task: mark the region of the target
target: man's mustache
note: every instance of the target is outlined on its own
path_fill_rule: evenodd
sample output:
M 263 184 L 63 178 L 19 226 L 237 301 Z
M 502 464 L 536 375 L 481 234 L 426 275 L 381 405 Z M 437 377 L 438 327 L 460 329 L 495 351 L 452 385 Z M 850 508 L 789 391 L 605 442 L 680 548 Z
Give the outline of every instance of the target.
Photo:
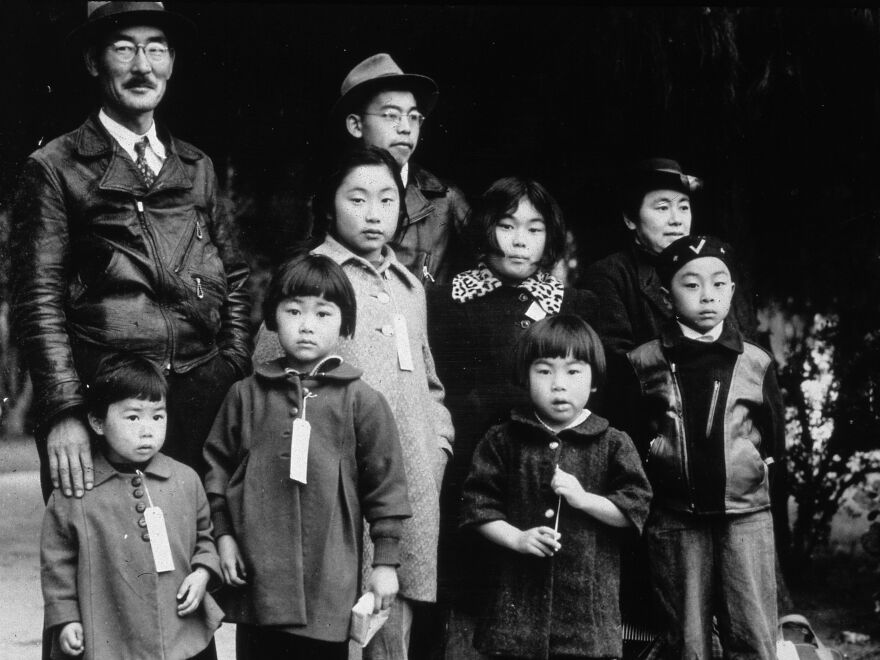
M 128 81 L 122 86 L 127 89 L 138 87 L 147 87 L 153 89 L 157 88 L 156 87 L 155 83 L 146 78 L 136 78 Z

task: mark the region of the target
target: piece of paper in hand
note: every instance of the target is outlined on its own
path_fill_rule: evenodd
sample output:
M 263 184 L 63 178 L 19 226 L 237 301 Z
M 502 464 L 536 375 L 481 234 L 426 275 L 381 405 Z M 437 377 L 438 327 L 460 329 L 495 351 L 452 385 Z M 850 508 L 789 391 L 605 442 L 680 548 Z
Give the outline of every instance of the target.
M 357 602 L 352 609 L 349 637 L 362 646 L 366 646 L 375 634 L 386 623 L 391 609 L 380 610 L 379 614 L 373 614 L 375 600 L 372 592 L 366 592 Z

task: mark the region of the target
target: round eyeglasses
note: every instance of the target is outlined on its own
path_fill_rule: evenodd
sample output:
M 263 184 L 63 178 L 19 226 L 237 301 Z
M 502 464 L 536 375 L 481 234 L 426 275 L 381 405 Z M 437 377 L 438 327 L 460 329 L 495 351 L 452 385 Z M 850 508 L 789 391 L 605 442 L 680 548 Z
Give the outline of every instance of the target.
M 396 128 L 400 125 L 405 116 L 411 125 L 421 126 L 425 119 L 425 115 L 417 111 L 412 111 L 405 113 L 395 110 L 386 110 L 379 113 L 364 112 L 363 114 L 375 116 L 382 118 L 385 122 Z
M 108 47 L 111 54 L 121 63 L 129 63 L 134 59 L 138 50 L 142 49 L 148 60 L 153 63 L 161 63 L 167 61 L 170 50 L 168 46 L 164 44 L 155 42 L 144 44 L 123 40 L 111 43 Z

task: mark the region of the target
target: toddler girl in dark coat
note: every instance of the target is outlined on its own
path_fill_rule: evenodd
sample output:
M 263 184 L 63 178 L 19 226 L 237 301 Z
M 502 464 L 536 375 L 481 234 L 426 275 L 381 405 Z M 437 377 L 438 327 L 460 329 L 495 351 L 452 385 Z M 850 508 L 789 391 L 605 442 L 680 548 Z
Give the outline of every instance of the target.
M 605 356 L 597 335 L 582 319 L 562 314 L 531 325 L 517 344 L 515 358 L 517 380 L 528 392 L 531 403 L 514 409 L 506 422 L 491 429 L 479 443 L 463 491 L 462 524 L 502 548 L 495 557 L 499 578 L 476 632 L 473 645 L 482 652 L 511 658 L 618 657 L 621 653 L 619 598 L 619 540 L 623 529 L 641 530 L 648 513 L 651 490 L 631 438 L 585 408 L 595 386 L 604 380 Z
M 224 602 L 229 620 L 237 622 L 237 653 L 239 658 L 347 658 L 350 611 L 360 593 L 363 518 L 367 520 L 375 551 L 366 589 L 374 594 L 375 611 L 390 608 L 398 592 L 399 543 L 404 519 L 411 515 L 397 426 L 385 398 L 361 379 L 361 371 L 332 354 L 341 337 L 355 334 L 355 292 L 342 268 L 325 255 L 304 255 L 285 263 L 271 281 L 263 307 L 268 329 L 276 331 L 284 356 L 255 365 L 255 374 L 231 387 L 203 451 L 210 469 L 205 481 L 217 537 L 224 582 L 233 587 Z

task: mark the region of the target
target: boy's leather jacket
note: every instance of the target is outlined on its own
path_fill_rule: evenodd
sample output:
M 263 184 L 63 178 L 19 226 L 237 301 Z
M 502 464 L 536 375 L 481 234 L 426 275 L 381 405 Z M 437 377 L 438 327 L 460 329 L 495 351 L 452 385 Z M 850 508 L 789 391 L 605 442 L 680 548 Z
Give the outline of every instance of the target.
M 203 152 L 164 133 L 168 156 L 152 188 L 148 189 L 131 159 L 92 115 L 80 128 L 54 140 L 30 156 L 25 165 L 14 211 L 13 249 L 15 310 L 13 319 L 18 342 L 25 355 L 35 386 L 38 426 L 83 403 L 83 387 L 74 364 L 78 344 L 135 351 L 180 374 L 213 358 L 219 351 L 241 376 L 248 372 L 250 361 L 248 271 L 216 194 L 216 177 L 210 160 Z
M 723 408 L 724 471 L 726 480 L 723 507 L 726 514 L 746 513 L 770 508 L 767 455 L 779 454 L 782 441 L 781 397 L 776 380 L 772 357 L 758 346 L 742 339 L 741 334 L 737 331 L 724 333 L 718 341 L 738 354 L 729 377 L 730 384 L 726 400 L 712 401 Z M 650 446 L 647 450 L 646 469 L 654 490 L 654 501 L 665 508 L 689 512 L 695 512 L 690 471 L 688 454 L 698 440 L 686 437 L 681 391 L 675 370 L 676 366 L 670 354 L 676 337 L 668 328 L 655 340 L 645 343 L 627 354 L 638 379 L 641 392 L 639 407 L 650 412 L 646 421 L 651 434 Z

